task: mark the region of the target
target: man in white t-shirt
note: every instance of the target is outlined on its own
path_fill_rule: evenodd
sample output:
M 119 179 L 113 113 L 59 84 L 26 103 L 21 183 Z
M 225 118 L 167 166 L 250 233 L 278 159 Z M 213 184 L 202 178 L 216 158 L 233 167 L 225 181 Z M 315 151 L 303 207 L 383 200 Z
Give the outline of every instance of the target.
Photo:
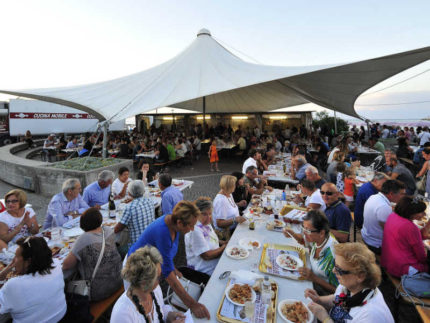
M 391 202 L 396 203 L 405 195 L 405 185 L 401 182 L 397 180 L 386 180 L 382 186 L 381 192 L 378 193 L 369 197 L 364 206 L 363 217 L 364 218 L 363 227 L 361 231 L 362 239 L 369 248 L 372 251 L 377 254 L 381 254 L 381 250 L 384 228 L 385 223 L 389 215 L 393 212 Z
M 418 135 L 418 137 L 420 140 L 420 146 L 423 147 L 425 143 L 430 141 L 430 134 L 428 126 L 424 127 L 422 132 Z
M 131 180 L 129 177 L 129 169 L 126 167 L 121 167 L 118 172 L 118 177 L 112 184 L 112 192 L 115 200 L 116 199 L 120 199 L 125 197 L 126 196 L 127 188 L 128 185 Z
M 257 163 L 257 159 L 261 158 L 261 154 L 255 149 L 251 149 L 249 152 L 249 158 L 246 160 L 245 161 L 242 168 L 242 173 L 245 174 L 246 174 L 246 169 L 250 166 L 254 166 L 257 168 L 258 168 Z

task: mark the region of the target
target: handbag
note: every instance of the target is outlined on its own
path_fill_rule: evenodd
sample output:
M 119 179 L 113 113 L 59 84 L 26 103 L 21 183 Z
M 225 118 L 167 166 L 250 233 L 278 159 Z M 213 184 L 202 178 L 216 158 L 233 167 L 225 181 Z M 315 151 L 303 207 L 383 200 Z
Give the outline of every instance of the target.
M 197 301 L 200 297 L 205 286 L 203 283 L 199 285 L 183 277 L 178 278 L 178 279 L 181 284 L 184 288 L 187 293 L 195 300 Z M 170 286 L 169 286 L 167 292 L 167 294 L 166 298 L 168 302 L 170 305 L 175 307 L 184 311 L 188 311 L 188 306 L 185 305 L 176 293 L 172 290 Z
M 422 193 L 426 191 L 426 187 L 427 177 L 428 172 L 427 170 L 426 174 L 421 177 L 418 181 L 416 185 L 417 189 L 419 193 Z
M 430 298 L 430 274 L 423 272 L 419 272 L 412 275 L 403 275 L 401 278 L 401 285 L 406 295 L 409 297 L 413 296 L 421 298 Z
M 103 257 L 105 246 L 105 236 L 103 228 L 102 229 L 102 248 L 92 275 L 92 276 L 90 280 L 73 280 L 67 283 L 66 292 L 66 293 L 75 294 L 83 296 L 87 296 L 90 298 L 91 293 L 90 289 L 92 280 L 93 280 L 96 274 L 100 264 Z

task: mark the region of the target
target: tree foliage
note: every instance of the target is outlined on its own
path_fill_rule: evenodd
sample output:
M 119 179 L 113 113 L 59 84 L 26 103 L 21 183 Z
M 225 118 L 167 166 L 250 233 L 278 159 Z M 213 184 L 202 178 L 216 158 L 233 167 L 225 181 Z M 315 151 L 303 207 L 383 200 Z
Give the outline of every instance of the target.
M 316 112 L 316 118 L 314 118 L 312 123 L 314 128 L 316 128 L 320 127 L 321 129 L 322 134 L 326 135 L 334 133 L 335 126 L 334 117 L 330 116 L 327 111 Z M 346 120 L 336 117 L 337 123 L 337 129 L 338 133 L 341 133 L 345 131 L 348 131 L 348 123 Z

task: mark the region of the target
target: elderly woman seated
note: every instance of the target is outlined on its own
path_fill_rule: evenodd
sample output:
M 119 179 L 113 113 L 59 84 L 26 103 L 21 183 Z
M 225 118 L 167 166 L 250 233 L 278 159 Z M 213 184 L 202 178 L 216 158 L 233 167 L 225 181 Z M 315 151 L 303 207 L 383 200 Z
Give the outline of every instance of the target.
M 298 195 L 295 197 L 294 202 L 299 203 L 304 203 L 305 207 L 316 210 L 325 211 L 326 207 L 325 203 L 318 188 L 316 188 L 315 183 L 307 179 L 303 179 L 299 185 L 299 188 L 306 197 L 305 201 Z
M 176 323 L 185 322 L 185 317 L 182 313 L 172 311 L 172 308 L 164 303 L 162 291 L 158 283 L 161 276 L 161 269 L 162 257 L 156 247 L 146 246 L 137 250 L 127 258 L 127 261 L 122 273 L 123 278 L 130 284 L 129 288 L 125 291 L 117 301 L 113 309 L 110 322 L 114 323 L 133 322 L 151 322 L 153 323 L 166 322 Z
M 6 211 L 0 213 L 0 239 L 7 244 L 11 241 L 15 243 L 19 238 L 39 233 L 39 227 L 33 208 L 26 208 L 27 198 L 26 194 L 23 190 L 15 189 L 8 192 L 5 196 Z M 0 242 L 0 248 L 5 246 Z
M 209 279 L 209 277 L 213 272 L 223 251 L 226 246 L 226 242 L 222 242 L 221 246 L 218 238 L 211 224 L 212 220 L 212 203 L 209 197 L 199 197 L 195 202 L 196 206 L 201 211 L 193 231 L 188 232 L 185 236 L 185 242 L 187 261 L 188 267 L 207 275 L 206 283 Z M 182 268 L 180 271 L 184 273 Z
M 61 320 L 65 314 L 67 308 L 64 291 L 64 280 L 60 262 L 52 259 L 52 253 L 43 237 L 28 237 L 19 239 L 17 242 L 18 247 L 13 262 L 0 272 L 0 280 L 5 280 L 5 277 L 15 269 L 15 274 L 17 277 L 9 279 L 0 290 L 0 314 L 9 314 L 12 318 L 14 322 L 57 322 Z M 3 315 L 0 319 L 5 319 Z
M 87 280 L 91 280 L 103 243 L 105 244 L 103 257 L 96 274 L 91 283 L 90 289 L 91 293 L 90 298 L 93 302 L 104 299 L 112 295 L 115 291 L 119 289 L 122 283 L 120 275 L 122 265 L 121 258 L 116 248 L 114 231 L 109 227 L 102 227 L 102 216 L 99 210 L 93 207 L 86 210 L 80 217 L 80 226 L 85 232 L 76 241 L 73 245 L 72 249 L 63 262 L 63 271 L 77 267 L 80 279 Z
M 306 246 L 310 249 L 310 268 L 304 267 L 300 268 L 299 272 L 303 278 L 313 282 L 316 289 L 321 290 L 322 287 L 325 293 L 327 291 L 334 292 L 339 283 L 333 272 L 334 264 L 335 260 L 333 247 L 338 243 L 334 237 L 330 235 L 330 229 L 328 220 L 323 212 L 319 210 L 310 210 L 304 218 L 303 225 L 303 235 L 297 233 L 290 229 L 285 229 L 284 233 L 286 237 L 290 238 L 292 236 L 300 243 Z
M 363 243 L 342 243 L 334 246 L 335 254 L 335 265 L 333 270 L 340 284 L 337 288 L 334 294 L 326 296 L 319 296 L 315 290 L 309 289 L 305 290 L 305 297 L 311 298 L 313 302 L 308 305 L 309 308 L 318 320 L 325 323 L 338 322 L 394 322 L 393 318 L 385 302 L 382 294 L 377 287 L 381 281 L 381 272 L 379 267 L 375 262 L 375 256 Z

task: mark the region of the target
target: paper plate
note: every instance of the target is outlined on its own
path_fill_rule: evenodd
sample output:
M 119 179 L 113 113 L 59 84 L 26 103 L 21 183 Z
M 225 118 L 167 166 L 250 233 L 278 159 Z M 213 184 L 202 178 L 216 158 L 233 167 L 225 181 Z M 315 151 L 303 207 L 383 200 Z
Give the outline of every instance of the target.
M 228 247 L 226 250 L 226 254 L 231 258 L 238 260 L 246 259 L 249 255 L 249 253 L 247 249 L 240 246 L 231 246 L 233 247 Z M 236 250 L 233 249 L 241 250 L 240 251 L 243 255 L 244 256 L 236 255 L 232 255 L 231 252 Z
M 75 228 L 67 229 L 63 230 L 63 236 L 66 237 L 74 237 L 82 235 L 85 232 L 79 227 L 73 227 Z
M 293 299 L 286 299 L 279 302 L 278 303 L 278 312 L 282 319 L 287 322 L 290 323 L 294 323 L 294 322 L 289 320 L 283 315 L 282 310 L 283 306 L 285 305 L 292 304 L 296 302 L 301 302 L 307 310 L 308 312 L 308 319 L 305 323 L 309 323 L 313 322 L 314 317 L 312 312 L 309 309 L 302 301 Z
M 297 268 L 303 267 L 303 261 L 299 258 L 295 256 L 291 255 L 284 253 L 286 254 L 281 254 L 277 256 L 276 261 L 277 265 L 284 269 L 293 271 L 297 271 L 299 269 Z M 289 258 L 294 261 L 298 264 L 294 267 L 288 266 L 285 262 L 285 261 L 288 257 Z
M 244 304 L 239 303 L 232 301 L 229 295 L 230 291 L 233 287 L 235 285 L 245 285 L 241 283 L 234 283 L 236 284 L 232 284 L 227 287 L 225 293 L 226 297 L 228 300 L 230 302 L 235 305 L 240 306 L 244 306 Z M 253 286 L 250 286 L 251 290 L 251 302 L 254 303 L 256 299 L 256 294 L 252 287 Z
M 239 240 L 239 245 L 244 248 L 247 249 L 254 249 L 252 248 L 258 249 L 261 247 L 261 243 L 257 239 L 249 238 L 243 238 Z M 256 243 L 259 245 L 255 246 L 251 245 L 254 243 Z

